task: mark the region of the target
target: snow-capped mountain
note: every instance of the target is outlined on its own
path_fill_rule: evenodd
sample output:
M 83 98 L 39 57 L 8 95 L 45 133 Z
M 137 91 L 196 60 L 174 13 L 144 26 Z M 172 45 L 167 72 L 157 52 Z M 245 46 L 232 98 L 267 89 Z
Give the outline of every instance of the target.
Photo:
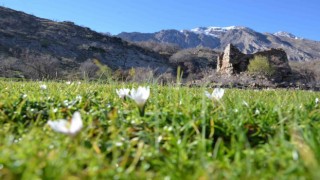
M 183 48 L 205 47 L 220 51 L 222 51 L 229 43 L 233 44 L 244 53 L 255 53 L 255 52 L 272 48 L 281 48 L 285 50 L 288 56 L 289 60 L 298 61 L 303 61 L 320 60 L 320 42 L 304 39 L 287 32 L 280 31 L 275 33 L 261 33 L 247 27 L 241 26 L 217 27 L 212 26 L 208 27 L 200 27 L 188 30 L 163 30 L 153 33 L 128 33 L 124 32 L 117 35 L 119 37 L 129 41 L 151 41 L 176 44 Z
M 296 36 L 291 33 L 286 32 L 282 31 L 278 31 L 278 32 L 272 34 L 279 37 L 286 37 L 296 39 L 303 39 Z
M 192 29 L 190 31 L 195 33 L 198 34 L 203 34 L 212 36 L 219 37 L 227 32 L 231 30 L 237 30 L 235 29 L 241 30 L 239 29 L 243 29 L 246 27 L 236 26 L 220 27 L 216 27 L 210 26 L 212 27 L 200 27 Z M 187 30 L 182 30 L 185 31 L 189 31 Z

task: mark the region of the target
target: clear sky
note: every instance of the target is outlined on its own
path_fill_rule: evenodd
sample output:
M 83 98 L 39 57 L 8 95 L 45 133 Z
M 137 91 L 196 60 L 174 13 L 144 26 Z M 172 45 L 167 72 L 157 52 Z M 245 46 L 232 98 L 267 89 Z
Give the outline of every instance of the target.
M 320 0 L 0 0 L 0 5 L 17 10 L 23 11 L 36 16 L 53 20 L 62 21 L 66 20 L 75 22 L 76 24 L 88 27 L 99 32 L 109 32 L 112 34 L 117 34 L 121 32 L 155 32 L 164 29 L 191 29 L 196 27 L 217 26 L 246 26 L 260 32 L 268 32 L 273 33 L 279 31 L 286 31 L 292 33 L 296 36 L 320 41 Z

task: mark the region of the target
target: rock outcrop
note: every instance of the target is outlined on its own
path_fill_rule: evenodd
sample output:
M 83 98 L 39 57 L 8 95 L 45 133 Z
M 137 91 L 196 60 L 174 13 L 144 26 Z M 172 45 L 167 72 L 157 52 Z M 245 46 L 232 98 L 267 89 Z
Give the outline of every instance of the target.
M 229 75 L 241 73 L 246 71 L 250 62 L 255 56 L 259 55 L 263 56 L 267 58 L 271 66 L 275 69 L 275 73 L 272 78 L 276 81 L 282 81 L 284 80 L 292 74 L 291 69 L 288 63 L 288 60 L 286 52 L 282 49 L 275 49 L 273 48 L 269 50 L 262 51 L 252 54 L 244 54 L 239 51 L 236 47 L 231 44 L 228 44 L 223 53 L 220 54 L 217 59 L 217 72 L 220 72 L 221 74 L 225 74 Z

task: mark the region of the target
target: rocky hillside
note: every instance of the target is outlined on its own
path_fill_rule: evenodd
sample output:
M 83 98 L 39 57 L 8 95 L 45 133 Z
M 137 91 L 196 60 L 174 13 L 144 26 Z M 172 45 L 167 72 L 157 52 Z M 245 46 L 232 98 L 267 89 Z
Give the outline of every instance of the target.
M 129 41 L 150 41 L 170 43 L 176 44 L 182 48 L 204 47 L 211 48 L 218 51 L 222 51 L 230 43 L 234 44 L 238 49 L 247 54 L 274 48 L 281 48 L 285 50 L 288 56 L 288 59 L 292 61 L 307 61 L 320 60 L 320 42 L 299 38 L 289 33 L 283 32 L 273 33 L 275 34 L 267 33 L 260 33 L 246 27 L 240 27 L 232 26 L 230 27 L 203 27 L 190 30 L 184 30 L 180 31 L 176 30 L 164 30 L 153 33 L 128 33 L 124 32 L 117 35 L 117 36 Z
M 2 7 L 0 7 L 0 76 L 11 77 L 42 78 L 62 77 L 68 74 L 72 71 L 76 74 L 90 74 L 93 69 L 96 68 L 95 63 L 106 65 L 112 69 L 128 69 L 132 67 L 147 67 L 155 70 L 160 73 L 171 70 L 168 59 L 156 53 L 127 42 L 117 37 L 113 37 L 95 32 L 85 27 L 78 26 L 71 22 L 57 22 L 40 18 L 21 12 Z
M 201 79 L 205 82 L 220 82 L 222 77 L 215 70 L 217 66 L 217 58 L 220 54 L 217 50 L 221 52 L 231 42 L 245 54 L 251 54 L 258 51 L 264 51 L 274 47 L 282 47 L 288 54 L 290 60 L 312 60 L 319 59 L 319 42 L 301 39 L 291 34 L 280 32 L 276 34 L 262 34 L 245 27 L 213 28 L 199 28 L 191 30 L 178 31 L 174 30 L 166 30 L 155 33 L 146 34 L 138 33 L 123 33 L 119 36 L 134 42 L 129 42 L 120 38 L 96 32 L 88 28 L 79 26 L 71 22 L 58 22 L 40 18 L 21 12 L 5 8 L 0 6 L 0 77 L 14 77 L 32 79 L 53 79 L 104 78 L 112 77 L 113 79 L 135 81 L 150 79 L 156 79 L 162 82 L 175 82 L 178 67 L 180 67 L 184 79 L 189 82 Z M 306 69 L 294 68 L 309 81 L 318 81 L 320 75 L 310 72 Z M 241 79 L 238 74 L 236 79 Z M 318 69 L 314 65 L 312 69 Z

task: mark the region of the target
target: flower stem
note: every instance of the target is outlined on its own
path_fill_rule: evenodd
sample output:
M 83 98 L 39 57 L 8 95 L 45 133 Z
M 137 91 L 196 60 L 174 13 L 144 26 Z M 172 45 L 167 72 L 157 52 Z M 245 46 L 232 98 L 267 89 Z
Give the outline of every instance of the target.
M 142 106 L 137 108 L 139 108 L 139 113 L 141 117 L 143 117 L 145 113 L 145 105 Z

